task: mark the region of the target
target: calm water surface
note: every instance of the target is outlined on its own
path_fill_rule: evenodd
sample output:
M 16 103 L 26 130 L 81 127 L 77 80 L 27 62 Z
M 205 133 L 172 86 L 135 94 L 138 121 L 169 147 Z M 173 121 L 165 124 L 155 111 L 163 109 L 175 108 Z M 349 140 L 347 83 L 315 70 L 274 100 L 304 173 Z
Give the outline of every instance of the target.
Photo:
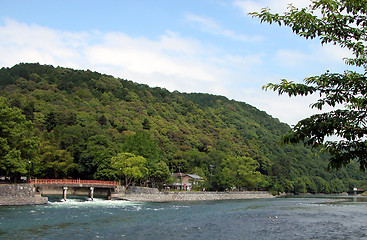
M 65 202 L 52 201 L 47 205 L 42 206 L 0 207 L 0 239 L 334 239 L 367 239 L 367 202 L 362 198 L 305 198 L 299 197 L 256 200 L 226 201 L 185 202 L 157 203 L 139 203 L 119 201 L 109 201 L 100 199 L 90 202 L 83 199 L 69 199 Z

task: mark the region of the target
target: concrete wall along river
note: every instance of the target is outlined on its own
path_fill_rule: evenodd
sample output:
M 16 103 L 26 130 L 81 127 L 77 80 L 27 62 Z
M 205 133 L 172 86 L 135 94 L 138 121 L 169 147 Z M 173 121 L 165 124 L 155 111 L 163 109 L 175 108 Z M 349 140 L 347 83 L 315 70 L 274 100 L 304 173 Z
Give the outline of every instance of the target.
M 144 188 L 136 187 L 130 189 L 126 192 L 124 196 L 121 196 L 122 199 L 130 201 L 160 202 L 179 201 L 196 201 L 219 200 L 225 200 L 248 199 L 273 198 L 275 197 L 268 192 L 264 191 L 253 191 L 231 192 L 159 192 L 158 189 Z
M 33 184 L 0 184 L 0 206 L 5 205 L 31 205 L 46 204 L 48 203 L 48 199 L 47 197 L 43 197 L 35 192 L 35 188 Z

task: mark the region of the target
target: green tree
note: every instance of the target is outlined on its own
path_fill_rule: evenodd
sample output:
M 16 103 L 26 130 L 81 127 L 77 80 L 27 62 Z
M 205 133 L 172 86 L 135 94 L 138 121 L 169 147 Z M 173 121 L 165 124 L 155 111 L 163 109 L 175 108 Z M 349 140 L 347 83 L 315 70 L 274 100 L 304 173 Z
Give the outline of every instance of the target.
M 298 178 L 293 184 L 294 188 L 294 193 L 297 194 L 301 193 L 305 193 L 307 192 L 306 185 L 306 184 L 302 179 Z
M 130 153 L 120 153 L 116 156 L 111 158 L 111 165 L 114 171 L 116 176 L 119 176 L 124 179 L 125 183 L 125 187 L 127 187 L 134 183 L 135 183 L 139 180 L 144 179 L 147 175 L 148 170 L 145 166 L 146 164 L 146 160 L 144 157 L 135 155 Z
M 96 135 L 91 137 L 90 137 L 86 143 L 85 149 L 81 153 L 79 157 L 79 163 L 78 167 L 79 173 L 83 178 L 92 179 L 101 179 L 105 174 L 105 169 L 110 169 L 110 161 L 111 157 L 115 155 L 116 153 L 112 147 L 112 144 L 108 138 L 104 135 Z
M 346 71 L 342 73 L 333 73 L 327 72 L 319 76 L 310 77 L 305 79 L 303 84 L 295 83 L 284 79 L 278 84 L 268 84 L 262 88 L 277 91 L 280 95 L 285 93 L 290 96 L 305 95 L 316 93 L 320 95 L 319 100 L 310 106 L 322 110 L 327 104 L 336 110 L 314 115 L 298 122 L 293 128 L 291 132 L 284 137 L 283 142 L 292 143 L 302 142 L 316 148 L 321 147 L 331 154 L 329 167 L 337 169 L 348 164 L 352 160 L 357 160 L 362 170 L 367 169 L 367 144 L 366 139 L 367 127 L 367 65 L 366 50 L 367 0 L 314 0 L 309 7 L 298 9 L 291 5 L 284 15 L 270 13 L 269 9 L 264 8 L 260 13 L 251 13 L 252 16 L 259 18 L 261 22 L 276 23 L 290 27 L 294 33 L 307 39 L 319 38 L 322 44 L 330 43 L 350 50 L 354 54 L 353 58 L 346 58 L 345 62 L 350 65 L 363 68 L 364 74 L 353 71 Z M 343 140 L 327 140 L 331 136 L 336 136 Z M 338 104 L 343 104 L 345 108 L 335 108 Z
M 124 142 L 123 147 L 124 151 L 132 153 L 136 155 L 139 155 L 144 157 L 150 160 L 158 160 L 162 154 L 157 142 L 154 137 L 150 133 L 146 131 L 142 132 L 143 131 L 138 131 L 137 133 L 127 137 L 126 141 Z
M 49 145 L 49 143 L 44 143 L 41 147 L 41 157 L 40 155 L 41 163 L 41 167 L 42 177 L 49 178 L 65 178 L 71 175 L 72 171 L 74 170 L 76 165 L 73 161 L 73 158 L 69 152 L 65 150 L 61 150 L 57 149 L 53 146 Z
M 223 189 L 231 189 L 235 188 L 239 189 L 243 188 L 250 189 L 255 189 L 261 186 L 262 187 L 267 185 L 266 181 L 261 173 L 257 171 L 259 165 L 257 161 L 249 157 L 232 157 L 225 159 L 222 163 L 222 170 L 220 174 L 220 180 L 222 184 Z
M 34 136 L 32 121 L 27 121 L 25 116 L 22 114 L 20 109 L 13 107 L 9 107 L 4 98 L 0 98 L 0 174 L 3 175 L 13 177 L 18 177 L 22 175 L 25 175 L 31 171 L 29 162 L 33 164 L 33 167 L 37 167 L 38 159 L 39 139 Z
M 164 183 L 169 183 L 171 178 L 171 173 L 166 163 L 162 161 L 160 161 L 156 163 L 148 163 L 147 166 L 148 170 L 149 178 L 152 183 L 153 187 L 154 186 L 162 187 Z

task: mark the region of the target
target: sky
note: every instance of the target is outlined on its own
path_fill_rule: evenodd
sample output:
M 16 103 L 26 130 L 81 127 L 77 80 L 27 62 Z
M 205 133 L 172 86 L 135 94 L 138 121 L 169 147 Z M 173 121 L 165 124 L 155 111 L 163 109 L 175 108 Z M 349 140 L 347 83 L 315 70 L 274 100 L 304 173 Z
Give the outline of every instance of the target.
M 302 82 L 304 78 L 321 74 L 328 70 L 332 72 L 343 72 L 346 68 L 342 58 L 350 56 L 347 50 L 331 45 L 322 46 L 317 40 L 306 40 L 293 34 L 289 28 L 270 25 L 248 15 L 249 12 L 258 11 L 267 6 L 274 12 L 285 12 L 289 3 L 297 7 L 304 7 L 310 5 L 310 0 L 180 0 L 130 0 L 65 0 L 61 1 L 39 0 L 0 0 L 0 67 L 11 67 L 21 62 L 46 64 L 77 69 L 91 70 L 155 87 L 165 88 L 170 91 L 211 93 L 247 103 L 288 124 L 292 125 L 316 112 L 308 107 L 316 97 L 298 97 L 278 96 L 275 92 L 261 90 L 262 86 L 268 83 L 278 83 L 282 79 Z

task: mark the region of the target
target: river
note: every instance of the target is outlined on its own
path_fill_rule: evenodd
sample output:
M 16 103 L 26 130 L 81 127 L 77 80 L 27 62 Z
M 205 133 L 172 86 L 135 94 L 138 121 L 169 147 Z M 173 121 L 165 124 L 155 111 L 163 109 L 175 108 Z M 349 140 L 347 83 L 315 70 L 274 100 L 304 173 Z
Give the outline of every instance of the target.
M 296 198 L 287 198 L 223 201 L 180 202 L 160 203 L 145 203 L 118 201 L 112 201 L 97 199 L 93 202 L 82 199 L 69 199 L 65 202 L 59 202 L 52 198 L 49 204 L 40 206 L 0 207 L 0 239 L 109 239 L 254 239 L 367 239 L 367 203 L 364 198 L 354 197 L 298 197 Z

